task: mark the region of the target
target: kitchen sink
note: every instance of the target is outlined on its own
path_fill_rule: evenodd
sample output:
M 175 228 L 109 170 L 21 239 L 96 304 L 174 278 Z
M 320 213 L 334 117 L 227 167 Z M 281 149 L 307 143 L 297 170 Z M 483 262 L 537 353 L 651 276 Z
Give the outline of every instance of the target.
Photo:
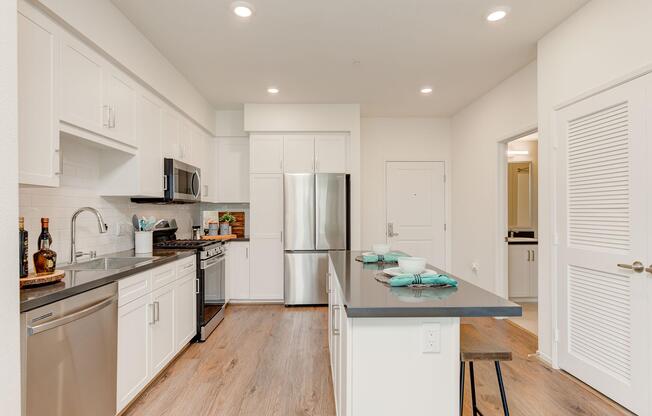
M 69 264 L 60 268 L 64 270 L 119 270 L 124 268 L 131 267 L 146 263 L 156 259 L 156 257 L 103 257 L 83 262 L 79 262 L 75 264 Z

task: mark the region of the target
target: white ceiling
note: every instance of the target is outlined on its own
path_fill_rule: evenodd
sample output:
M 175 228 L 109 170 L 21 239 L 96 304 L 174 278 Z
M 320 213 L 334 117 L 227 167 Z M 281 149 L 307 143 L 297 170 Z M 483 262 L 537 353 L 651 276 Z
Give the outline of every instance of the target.
M 247 21 L 237 17 L 230 10 L 231 0 L 111 0 L 198 89 L 218 109 L 238 108 L 245 103 L 361 103 L 363 115 L 384 116 L 444 116 L 452 114 L 536 58 L 536 41 L 588 0 L 455 0 L 248 0 L 255 8 L 255 15 Z M 498 23 L 488 23 L 484 17 L 493 6 L 511 6 L 509 17 Z M 418 90 L 425 85 L 433 86 L 434 93 L 423 97 Z M 266 92 L 269 86 L 277 86 L 282 92 L 273 97 Z

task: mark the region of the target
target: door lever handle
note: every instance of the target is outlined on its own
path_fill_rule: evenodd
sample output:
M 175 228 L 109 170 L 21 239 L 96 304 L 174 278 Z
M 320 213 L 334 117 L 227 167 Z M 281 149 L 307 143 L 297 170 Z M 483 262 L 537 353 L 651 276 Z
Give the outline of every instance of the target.
M 631 265 L 629 264 L 617 264 L 618 267 L 621 268 L 632 270 L 637 273 L 642 273 L 643 271 L 647 271 L 651 273 L 652 273 L 652 267 L 648 269 L 646 269 L 642 262 L 638 261 L 634 261 Z

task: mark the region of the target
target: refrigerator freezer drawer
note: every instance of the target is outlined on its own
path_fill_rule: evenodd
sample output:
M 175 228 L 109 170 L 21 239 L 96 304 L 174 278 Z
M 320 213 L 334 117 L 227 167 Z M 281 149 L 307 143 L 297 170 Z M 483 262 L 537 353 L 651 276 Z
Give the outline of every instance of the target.
M 327 287 L 328 257 L 328 252 L 285 252 L 285 274 L 284 297 L 286 305 L 326 305 L 328 302 Z

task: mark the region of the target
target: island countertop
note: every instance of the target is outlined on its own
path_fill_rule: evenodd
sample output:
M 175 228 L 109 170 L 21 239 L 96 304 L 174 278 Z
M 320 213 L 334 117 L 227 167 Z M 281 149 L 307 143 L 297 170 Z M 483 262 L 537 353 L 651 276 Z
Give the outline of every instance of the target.
M 375 275 L 391 265 L 374 263 L 364 264 L 355 259 L 363 253 L 358 251 L 331 251 L 330 256 L 344 298 L 343 302 L 348 318 L 393 317 L 478 317 L 501 316 L 522 316 L 521 306 L 430 265 L 427 267 L 440 273 L 448 275 L 458 281 L 458 287 L 414 289 L 406 287 L 389 287 L 376 280 Z

